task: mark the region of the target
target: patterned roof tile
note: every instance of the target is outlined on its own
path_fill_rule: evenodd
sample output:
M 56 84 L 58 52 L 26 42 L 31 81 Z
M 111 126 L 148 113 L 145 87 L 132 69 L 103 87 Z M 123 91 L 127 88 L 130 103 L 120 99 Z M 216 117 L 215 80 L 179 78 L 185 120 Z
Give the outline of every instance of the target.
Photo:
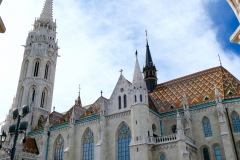
M 189 106 L 191 106 L 209 102 L 215 101 L 214 83 L 216 84 L 222 98 L 225 99 L 240 97 L 240 81 L 224 68 L 221 66 L 219 66 L 202 71 L 186 76 L 179 78 L 163 83 L 157 85 L 153 92 L 149 94 L 150 97 L 153 104 L 148 103 L 150 107 L 155 106 L 159 113 L 166 112 L 177 109 L 181 109 L 183 105 L 182 102 L 183 93 L 185 93 L 188 99 Z

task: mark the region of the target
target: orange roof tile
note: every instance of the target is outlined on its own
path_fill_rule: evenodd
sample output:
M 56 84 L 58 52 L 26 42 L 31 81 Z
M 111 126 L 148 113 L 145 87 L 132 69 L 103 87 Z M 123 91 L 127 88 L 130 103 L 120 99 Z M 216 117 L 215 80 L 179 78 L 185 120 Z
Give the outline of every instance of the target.
M 149 94 L 150 97 L 154 105 L 157 109 L 159 113 L 173 110 L 182 108 L 183 93 L 185 93 L 187 97 L 189 105 L 190 106 L 196 105 L 209 102 L 215 101 L 214 83 L 216 83 L 218 89 L 223 99 L 227 99 L 231 98 L 240 97 L 240 81 L 224 68 L 221 66 L 219 66 L 189 75 L 163 83 L 157 85 L 153 92 Z

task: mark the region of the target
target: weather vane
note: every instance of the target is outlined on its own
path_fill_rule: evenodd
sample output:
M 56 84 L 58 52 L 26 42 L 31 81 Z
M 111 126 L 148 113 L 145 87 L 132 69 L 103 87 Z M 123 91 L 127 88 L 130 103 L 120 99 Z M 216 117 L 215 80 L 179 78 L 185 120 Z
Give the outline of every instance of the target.
M 79 83 L 79 93 L 78 91 L 80 97 L 80 88 L 81 90 L 80 85 Z
M 221 66 L 222 66 L 221 59 L 220 55 L 218 54 L 220 65 Z
M 148 44 L 148 37 L 147 30 L 145 30 L 146 34 L 146 41 Z

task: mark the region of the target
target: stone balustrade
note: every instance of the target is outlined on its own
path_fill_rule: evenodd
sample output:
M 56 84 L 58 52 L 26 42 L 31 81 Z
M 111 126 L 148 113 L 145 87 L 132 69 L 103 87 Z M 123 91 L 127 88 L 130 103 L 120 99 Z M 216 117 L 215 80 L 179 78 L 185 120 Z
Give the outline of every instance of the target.
M 171 135 L 170 135 L 155 137 L 148 137 L 149 139 L 149 143 L 154 144 L 161 144 L 165 143 L 174 142 L 178 140 L 177 135 L 175 134 Z

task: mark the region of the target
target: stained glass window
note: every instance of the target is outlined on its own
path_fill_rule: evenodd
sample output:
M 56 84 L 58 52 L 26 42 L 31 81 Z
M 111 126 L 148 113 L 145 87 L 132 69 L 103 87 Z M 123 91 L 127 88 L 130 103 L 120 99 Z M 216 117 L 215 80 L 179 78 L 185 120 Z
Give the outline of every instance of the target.
M 214 149 L 215 156 L 216 160 L 222 160 L 220 147 L 219 146 L 215 146 Z
M 240 132 L 240 121 L 239 114 L 235 112 L 233 112 L 231 117 L 232 119 L 233 131 L 236 132 Z
M 60 136 L 56 139 L 55 144 L 55 146 L 54 153 L 55 151 L 54 156 L 54 160 L 63 160 L 64 146 L 64 142 L 62 137 Z
M 203 123 L 204 133 L 205 137 L 211 137 L 212 135 L 211 125 L 209 119 L 206 117 L 203 118 Z
M 85 133 L 83 141 L 83 160 L 94 160 L 94 139 L 93 132 L 90 130 L 89 130 Z
M 166 160 L 165 155 L 162 154 L 160 157 L 160 160 L 165 160 L 165 158 Z
M 204 160 L 210 160 L 210 158 L 208 148 L 204 147 L 203 150 L 203 154 Z
M 129 146 L 131 139 L 131 132 L 129 127 L 125 124 L 123 124 L 120 128 L 118 132 L 118 160 L 130 160 L 130 151 Z

